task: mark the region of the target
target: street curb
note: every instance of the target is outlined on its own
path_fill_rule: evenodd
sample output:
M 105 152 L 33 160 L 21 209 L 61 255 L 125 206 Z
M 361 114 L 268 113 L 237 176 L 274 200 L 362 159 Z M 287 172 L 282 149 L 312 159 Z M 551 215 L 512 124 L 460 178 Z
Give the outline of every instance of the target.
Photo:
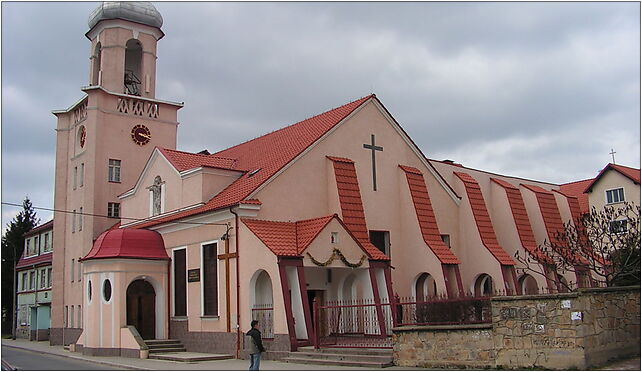
M 72 359 L 95 363 L 115 367 L 122 368 L 132 370 L 141 370 L 150 371 L 155 369 L 150 369 L 142 367 L 137 367 L 129 365 L 112 362 L 107 361 L 95 360 L 77 356 L 73 355 L 60 354 L 60 353 L 48 351 L 38 350 L 26 347 L 3 344 L 1 346 L 17 349 L 58 356 L 64 357 Z

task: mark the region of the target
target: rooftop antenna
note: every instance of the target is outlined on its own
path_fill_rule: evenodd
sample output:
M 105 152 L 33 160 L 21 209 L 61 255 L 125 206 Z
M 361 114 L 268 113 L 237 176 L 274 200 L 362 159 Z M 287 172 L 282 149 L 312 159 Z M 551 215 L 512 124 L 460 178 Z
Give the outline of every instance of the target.
M 611 148 L 611 152 L 609 153 L 612 157 L 612 163 L 615 164 L 616 164 L 615 157 L 614 155 L 617 153 L 612 149 L 614 148 Z

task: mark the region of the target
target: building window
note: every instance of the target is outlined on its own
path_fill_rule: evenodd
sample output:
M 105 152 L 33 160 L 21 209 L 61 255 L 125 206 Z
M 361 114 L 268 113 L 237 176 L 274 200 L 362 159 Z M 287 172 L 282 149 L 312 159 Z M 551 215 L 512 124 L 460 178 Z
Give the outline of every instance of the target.
M 609 224 L 609 232 L 612 234 L 621 234 L 627 232 L 627 226 L 628 220 L 626 219 L 622 219 L 624 220 L 619 220 L 611 221 Z
M 78 272 L 78 281 L 82 281 L 82 265 L 80 259 L 80 257 L 77 262 Z
M 73 182 L 73 189 L 76 190 L 77 186 L 78 171 L 78 167 L 74 167 Z
M 109 182 L 121 182 L 121 160 L 111 159 L 109 159 L 109 179 L 108 177 Z
M 74 326 L 74 310 L 75 306 L 73 305 L 71 305 L 70 317 L 70 321 L 69 324 L 70 328 L 73 328 Z
M 88 282 L 88 301 L 91 302 L 92 298 L 92 283 L 90 279 Z
M 33 254 L 36 255 L 39 253 L 39 240 L 37 235 L 35 238 L 34 236 L 34 245 Z
M 217 243 L 202 244 L 202 278 L 203 316 L 218 316 L 218 288 L 217 267 L 218 263 L 217 254 Z
M 75 259 L 73 259 L 71 260 L 70 273 L 70 279 L 72 283 L 74 281 L 75 263 Z
M 108 211 L 107 213 L 108 217 L 120 217 L 120 203 L 116 203 L 110 202 L 108 204 Z
M 52 268 L 47 268 L 47 287 L 50 288 L 51 288 L 52 284 Z
M 442 234 L 441 237 L 442 240 L 446 246 L 450 248 L 451 247 L 450 240 L 450 236 L 445 234 Z
M 22 278 L 21 285 L 22 291 L 25 291 L 29 288 L 27 287 L 28 281 L 28 274 L 27 272 L 23 272 L 22 274 Z
M 82 310 L 81 305 L 78 305 L 77 308 L 77 328 L 82 328 Z
M 81 163 L 79 175 L 79 186 L 82 187 L 83 187 L 84 183 L 84 163 Z
M 76 224 L 76 210 L 74 209 L 72 213 L 72 226 L 71 230 L 73 234 L 75 232 Z
M 65 306 L 64 311 L 63 323 L 63 327 L 66 328 L 68 327 L 68 306 Z
M 187 302 L 186 295 L 187 289 L 186 266 L 186 249 L 178 249 L 173 251 L 174 298 L 174 316 L 187 316 Z
M 44 236 L 43 248 L 43 252 L 47 252 L 51 250 L 49 237 L 49 233 L 45 233 Z
M 619 188 L 617 189 L 607 190 L 606 193 L 607 204 L 617 203 L 625 201 L 623 188 Z
M 80 207 L 79 211 L 78 220 L 79 218 L 78 225 L 78 231 L 82 231 L 83 223 L 83 207 Z
M 331 232 L 331 244 L 338 244 L 338 232 Z
M 46 278 L 47 270 L 45 269 L 41 269 L 40 272 L 40 284 L 39 288 L 41 289 L 46 288 L 47 284 Z
M 35 271 L 31 271 L 30 273 L 29 271 L 29 289 L 31 290 L 35 290 L 36 281 L 35 278 Z
M 105 302 L 109 302 L 111 298 L 112 294 L 112 288 L 111 283 L 109 279 L 106 279 L 103 283 L 103 298 Z
M 389 231 L 373 231 L 369 231 L 370 242 L 382 252 L 389 256 L 390 252 L 390 246 Z
M 30 256 L 31 254 L 31 244 L 32 242 L 30 238 L 27 238 L 25 241 L 26 248 L 25 246 L 26 254 L 26 256 Z

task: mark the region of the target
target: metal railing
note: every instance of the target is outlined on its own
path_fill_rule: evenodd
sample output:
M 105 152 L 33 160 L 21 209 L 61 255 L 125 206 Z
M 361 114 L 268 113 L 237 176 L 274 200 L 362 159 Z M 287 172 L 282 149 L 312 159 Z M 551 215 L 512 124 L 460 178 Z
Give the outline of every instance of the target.
M 270 339 L 274 338 L 274 310 L 272 304 L 256 304 L 252 309 L 252 320 L 257 320 L 258 322 L 259 330 L 263 338 L 267 338 Z

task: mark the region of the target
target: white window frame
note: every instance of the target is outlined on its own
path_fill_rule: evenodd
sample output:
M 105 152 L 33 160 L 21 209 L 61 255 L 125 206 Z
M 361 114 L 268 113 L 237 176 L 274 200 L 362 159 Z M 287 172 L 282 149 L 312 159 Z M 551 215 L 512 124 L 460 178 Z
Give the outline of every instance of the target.
M 120 217 L 120 203 L 112 202 L 108 202 L 108 207 L 107 216 L 110 217 L 116 218 Z M 117 215 L 115 212 L 114 214 L 115 208 L 117 206 L 118 211 Z
M 47 268 L 41 268 L 39 271 L 40 275 L 39 280 L 39 286 L 38 284 L 39 289 L 42 289 L 47 288 Z
M 52 287 L 53 279 L 53 272 L 52 267 L 49 267 L 45 270 L 47 270 L 47 288 L 51 288 Z
M 605 191 L 605 204 L 610 205 L 608 204 L 613 204 L 622 203 L 626 201 L 626 197 L 624 188 L 623 187 L 619 187 L 617 188 L 609 189 Z M 611 202 L 608 201 L 608 196 L 609 192 L 618 191 L 618 190 L 622 190 L 622 198 L 624 199 L 620 200 Z
M 189 292 L 189 283 L 187 282 L 188 272 L 188 250 L 187 246 L 180 246 L 182 247 L 171 248 L 172 255 L 171 270 L 171 277 L 172 279 L 170 285 L 170 290 L 172 295 L 171 302 L 171 316 L 175 318 L 175 302 L 176 292 L 173 274 L 175 271 L 175 251 L 185 249 L 185 258 L 186 262 L 185 267 L 186 287 L 186 291 Z M 186 317 L 189 313 L 189 297 L 187 292 L 186 295 Z
M 20 285 L 21 291 L 27 291 L 28 289 L 28 272 L 26 271 L 22 272 L 21 271 L 20 280 Z
M 50 235 L 48 231 L 47 233 L 43 234 L 43 252 L 48 252 L 51 250 L 50 247 L 51 242 L 50 241 Z
M 29 277 L 29 290 L 34 290 L 36 289 L 37 281 L 36 274 L 35 270 L 31 270 L 30 269 L 28 279 Z M 32 280 L 33 277 L 33 282 Z
M 220 260 L 216 257 L 217 262 L 217 276 L 216 280 L 217 290 L 217 316 L 209 315 L 204 315 L 204 290 L 203 255 L 203 246 L 211 244 L 216 244 L 216 256 L 218 256 L 219 252 L 219 240 L 213 240 L 200 243 L 199 256 L 200 254 L 200 281 L 201 285 L 200 294 L 200 300 L 201 304 L 200 308 L 200 316 L 210 318 L 220 318 L 220 285 L 219 281 L 220 273 Z
M 122 161 L 119 159 L 108 159 L 108 182 L 120 183 L 122 179 L 121 177 L 121 173 Z M 119 163 L 115 164 L 117 163 L 112 164 L 112 161 L 117 162 Z

